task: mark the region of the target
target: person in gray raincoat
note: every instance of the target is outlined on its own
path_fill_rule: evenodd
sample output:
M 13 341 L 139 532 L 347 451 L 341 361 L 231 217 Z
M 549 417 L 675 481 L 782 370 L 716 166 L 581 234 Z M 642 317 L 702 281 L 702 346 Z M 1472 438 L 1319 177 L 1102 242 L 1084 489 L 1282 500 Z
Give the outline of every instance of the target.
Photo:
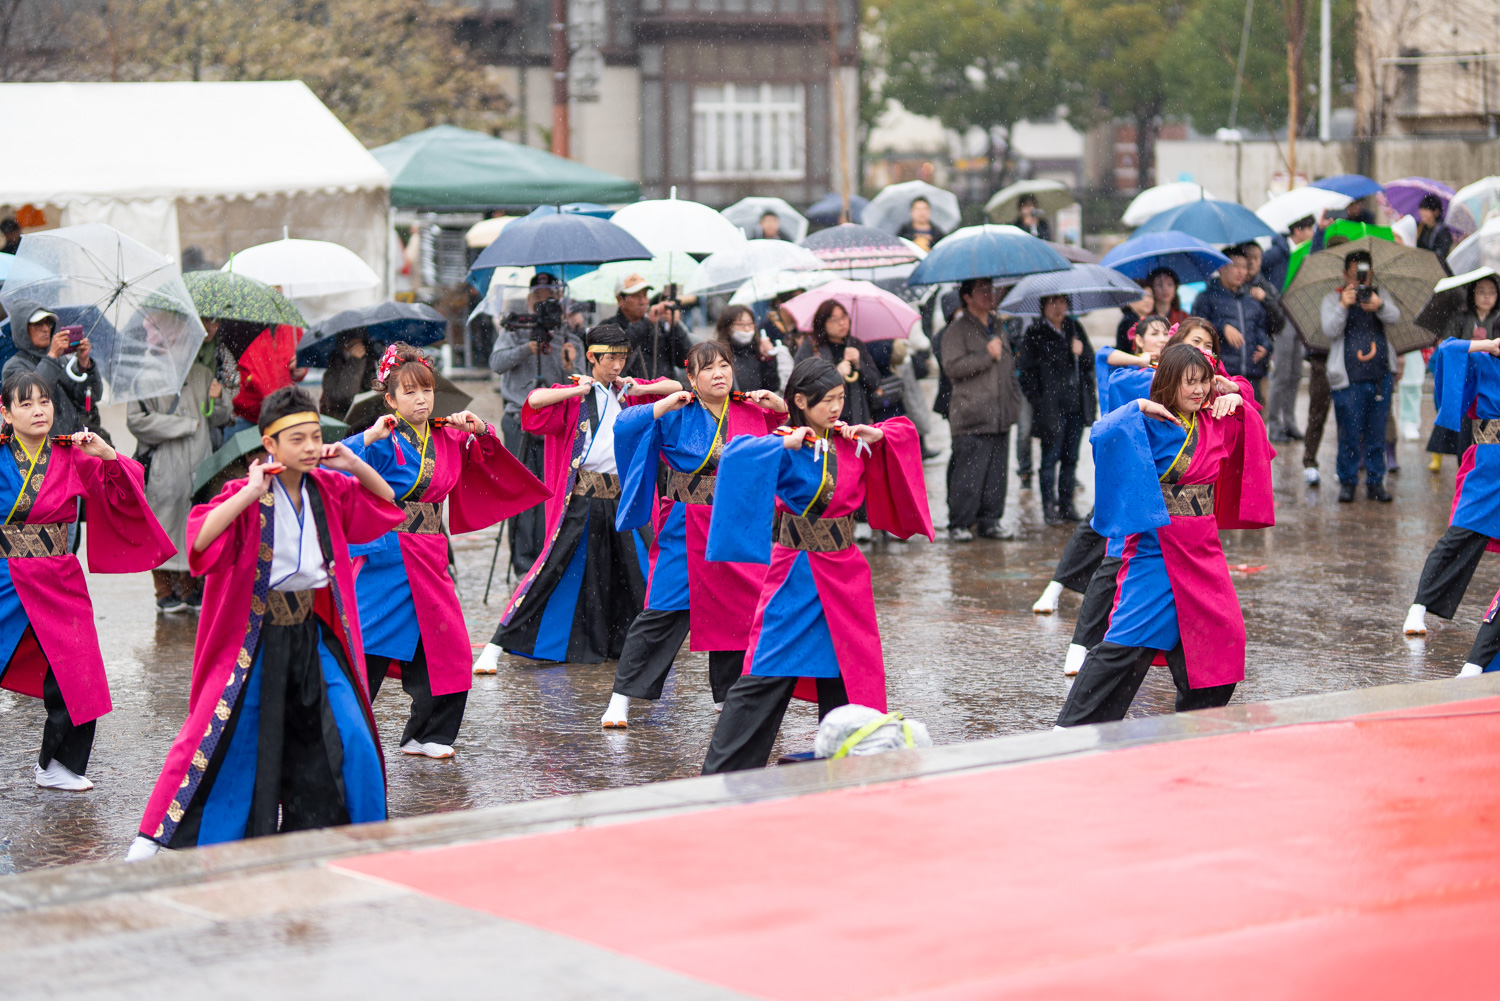
M 178 551 L 152 572 L 158 611 L 169 613 L 200 607 L 202 580 L 189 575 L 186 528 L 197 467 L 212 452 L 211 429 L 232 423 L 235 414 L 223 386 L 213 377 L 217 350 L 217 321 L 206 318 L 203 322 L 209 334 L 189 368 L 181 393 L 135 401 L 127 404 L 127 427 L 138 443 L 135 456 L 147 469 L 145 496 L 152 511 Z
M 11 333 L 16 352 L 4 365 L 0 380 L 18 372 L 34 372 L 46 380 L 54 389 L 54 434 L 63 435 L 87 429 L 109 439 L 100 424 L 99 407 L 103 386 L 99 368 L 90 357 L 90 345 L 87 339 L 71 351 L 67 333 L 62 330 L 56 314 L 43 304 L 18 300 L 12 303 Z

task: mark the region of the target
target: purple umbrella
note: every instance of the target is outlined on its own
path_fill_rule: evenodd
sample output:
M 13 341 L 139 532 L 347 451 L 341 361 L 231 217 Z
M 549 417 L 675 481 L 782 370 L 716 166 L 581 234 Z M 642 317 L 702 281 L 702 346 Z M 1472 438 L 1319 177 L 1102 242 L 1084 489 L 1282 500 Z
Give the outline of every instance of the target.
M 1444 214 L 1446 214 L 1448 206 L 1455 193 L 1454 189 L 1439 181 L 1422 177 L 1409 177 L 1384 183 L 1386 200 L 1396 216 L 1405 215 L 1416 217 L 1420 201 L 1424 195 L 1431 194 L 1438 196 L 1442 200 Z
M 909 246 L 896 237 L 876 228 L 846 223 L 821 230 L 808 236 L 802 245 L 823 261 L 827 269 L 880 267 L 911 263 L 918 257 Z

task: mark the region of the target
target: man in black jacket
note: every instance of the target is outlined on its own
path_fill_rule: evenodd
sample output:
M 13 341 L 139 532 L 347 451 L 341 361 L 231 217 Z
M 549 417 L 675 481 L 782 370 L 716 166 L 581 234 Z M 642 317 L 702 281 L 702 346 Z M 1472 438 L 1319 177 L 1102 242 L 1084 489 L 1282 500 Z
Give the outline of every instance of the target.
M 626 332 L 632 348 L 630 358 L 623 373 L 624 377 L 644 380 L 675 377 L 675 370 L 683 366 L 692 343 L 688 331 L 680 322 L 680 310 L 671 309 L 667 302 L 650 303 L 651 289 L 643 274 L 631 273 L 619 279 L 616 286 L 617 314 L 602 322 L 618 326 Z

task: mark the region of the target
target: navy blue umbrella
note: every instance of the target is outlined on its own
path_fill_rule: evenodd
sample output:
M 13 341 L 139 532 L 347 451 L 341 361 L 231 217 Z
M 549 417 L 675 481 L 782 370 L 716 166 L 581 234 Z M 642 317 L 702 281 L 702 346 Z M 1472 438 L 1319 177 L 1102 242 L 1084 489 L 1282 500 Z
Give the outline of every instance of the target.
M 603 219 L 608 219 L 614 214 L 615 210 L 609 206 L 588 202 L 564 203 L 560 208 L 550 205 L 542 205 L 533 210 L 529 215 L 536 216 L 562 213 L 567 214 L 580 214 L 592 216 Z
M 1209 244 L 1220 245 L 1238 244 L 1262 237 L 1273 237 L 1277 234 L 1250 210 L 1238 204 L 1214 199 L 1200 199 L 1165 211 L 1151 218 L 1134 232 L 1134 236 L 1169 231 L 1184 233 Z
M 840 223 L 843 209 L 842 195 L 830 192 L 814 203 L 805 214 L 808 221 L 815 224 L 832 226 Z M 860 223 L 863 211 L 869 200 L 857 195 L 851 195 L 849 205 L 850 223 Z
M 1128 240 L 1109 251 L 1099 263 L 1137 281 L 1143 281 L 1158 268 L 1170 268 L 1180 283 L 1207 281 L 1211 275 L 1228 262 L 1228 258 L 1208 244 L 1184 233 L 1170 231 L 1140 235 Z
M 959 229 L 936 244 L 907 279 L 907 284 L 916 285 L 958 282 L 973 278 L 1016 278 L 1043 272 L 1067 272 L 1071 263 L 1045 242 L 1016 227 L 1007 225 L 983 225 Z
M 423 304 L 384 302 L 375 305 L 342 311 L 310 328 L 297 352 L 298 367 L 326 368 L 340 333 L 358 328 L 366 329 L 368 341 L 388 344 L 400 341 L 419 347 L 439 342 L 446 336 L 447 319 L 433 307 Z
M 1069 271 L 1034 274 L 1025 277 L 1013 288 L 999 306 L 1002 312 L 1017 316 L 1041 316 L 1041 299 L 1064 294 L 1068 297 L 1070 313 L 1083 313 L 1099 309 L 1122 306 L 1140 299 L 1144 292 L 1135 282 L 1109 267 L 1097 264 L 1074 264 Z
M 1310 186 L 1336 192 L 1353 199 L 1364 198 L 1384 191 L 1383 186 L 1367 176 L 1356 174 L 1343 174 L 1324 178 L 1311 182 Z
M 474 261 L 471 270 L 501 267 L 532 267 L 567 264 L 596 264 L 624 260 L 648 260 L 653 256 L 647 248 L 622 228 L 609 221 L 578 213 L 554 213 L 547 215 L 532 215 L 508 225 L 494 241 Z

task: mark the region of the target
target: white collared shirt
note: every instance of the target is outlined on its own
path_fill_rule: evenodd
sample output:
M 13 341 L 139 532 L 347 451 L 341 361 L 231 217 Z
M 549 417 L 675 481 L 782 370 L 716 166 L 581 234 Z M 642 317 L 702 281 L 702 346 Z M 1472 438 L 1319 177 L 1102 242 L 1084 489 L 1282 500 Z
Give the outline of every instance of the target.
M 582 468 L 592 472 L 616 474 L 617 470 L 613 441 L 613 423 L 622 411 L 615 392 L 601 384 L 595 383 L 593 389 L 594 397 L 599 415 L 598 427 L 591 430 L 589 439 L 586 443 Z
M 296 510 L 279 477 L 273 477 L 273 488 L 277 493 L 273 507 L 274 517 L 273 555 L 270 576 L 270 589 L 285 591 L 298 591 L 326 587 L 329 582 L 329 575 L 322 561 L 322 554 L 318 539 L 315 520 L 311 513 L 309 495 L 305 477 L 301 485 L 301 511 Z

